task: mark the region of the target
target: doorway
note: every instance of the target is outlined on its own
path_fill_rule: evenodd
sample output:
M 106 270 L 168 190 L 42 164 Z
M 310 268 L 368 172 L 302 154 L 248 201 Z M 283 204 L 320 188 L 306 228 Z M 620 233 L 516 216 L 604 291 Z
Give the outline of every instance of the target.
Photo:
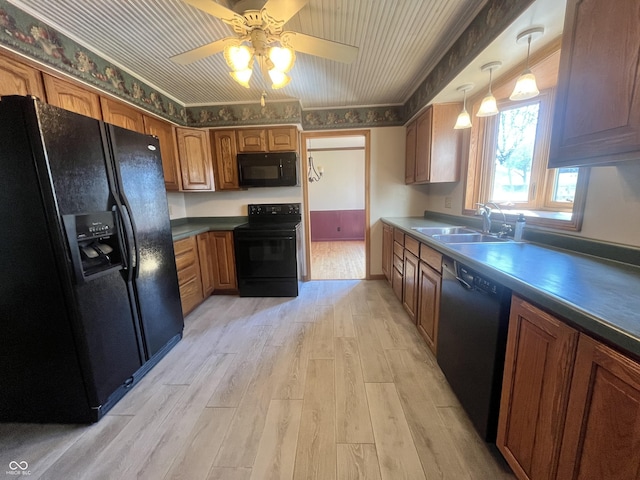
M 370 132 L 366 130 L 338 132 L 303 132 L 302 137 L 303 191 L 304 203 L 306 262 L 307 266 L 305 280 L 334 279 L 369 279 L 369 206 Z

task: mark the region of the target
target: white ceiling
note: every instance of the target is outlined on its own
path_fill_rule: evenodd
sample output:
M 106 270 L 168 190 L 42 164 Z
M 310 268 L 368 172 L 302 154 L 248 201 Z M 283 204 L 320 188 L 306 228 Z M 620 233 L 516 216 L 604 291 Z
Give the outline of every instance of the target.
M 232 80 L 222 53 L 187 66 L 177 65 L 168 59 L 172 56 L 230 35 L 231 28 L 219 20 L 179 0 L 8 0 L 13 4 L 182 104 L 196 105 L 258 102 L 262 89 L 266 90 L 269 100 L 299 99 L 304 108 L 313 108 L 404 104 L 411 94 L 484 5 L 487 0 L 311 0 L 283 28 L 357 46 L 359 50 L 357 60 L 348 65 L 304 54 L 298 54 L 289 85 L 280 90 L 272 90 L 265 85 L 257 68 L 251 80 L 251 88 L 245 89 Z M 221 4 L 232 7 L 238 2 L 234 0 L 219 0 Z

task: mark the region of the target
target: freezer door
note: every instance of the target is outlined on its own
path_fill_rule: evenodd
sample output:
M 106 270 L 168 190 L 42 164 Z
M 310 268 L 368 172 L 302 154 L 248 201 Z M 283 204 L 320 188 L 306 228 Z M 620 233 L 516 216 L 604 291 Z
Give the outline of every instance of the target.
M 161 159 L 160 147 L 156 138 L 108 124 L 116 173 L 123 202 L 127 207 L 134 230 L 137 253 L 137 264 L 134 270 L 133 281 L 138 301 L 144 339 L 148 358 L 152 357 L 174 337 L 182 333 L 183 321 L 167 201 Z
M 71 316 L 87 377 L 92 380 L 87 385 L 97 406 L 102 405 L 113 392 L 127 381 L 142 363 L 138 344 L 134 313 L 129 298 L 128 288 L 119 269 L 110 270 L 106 275 L 81 283 L 74 280 L 70 258 L 70 246 L 61 218 L 72 215 L 112 211 L 114 204 L 112 192 L 113 186 L 107 171 L 108 157 L 103 148 L 104 128 L 102 122 L 48 105 L 36 104 L 41 131 L 42 156 L 34 155 L 36 162 L 46 162 L 51 177 L 46 176 L 46 168 L 38 168 L 45 202 L 53 205 L 58 215 L 55 220 L 59 227 L 53 231 L 54 242 L 62 244 L 67 257 L 66 262 L 60 258 L 61 263 L 67 265 L 67 287 L 71 292 L 73 305 Z M 77 242 L 72 242 L 77 249 Z

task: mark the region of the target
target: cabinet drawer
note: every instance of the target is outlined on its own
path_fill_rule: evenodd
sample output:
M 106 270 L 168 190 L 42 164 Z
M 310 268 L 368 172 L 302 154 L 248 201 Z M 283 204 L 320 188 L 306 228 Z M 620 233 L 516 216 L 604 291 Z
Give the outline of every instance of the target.
M 419 241 L 407 235 L 406 237 L 405 235 L 405 245 L 404 243 L 405 248 L 415 255 L 417 257 L 421 256 L 420 255 L 420 245 Z
M 191 250 L 195 251 L 196 245 L 196 240 L 194 236 L 183 239 L 174 242 L 174 250 L 176 257 L 181 254 L 182 254 Z
M 404 256 L 404 247 L 400 244 L 396 242 L 394 242 L 393 249 L 393 253 L 398 257 L 403 258 Z
M 404 246 L 405 234 L 400 230 L 396 228 L 394 228 L 394 241 L 398 243 L 402 246 Z
M 398 256 L 394 255 L 393 262 L 394 267 L 401 275 L 403 274 L 404 260 Z
M 432 248 L 424 244 L 420 244 L 420 259 L 429 265 L 430 267 L 439 272 L 441 272 L 442 262 L 442 255 L 438 252 Z
M 179 274 L 183 269 L 195 265 L 197 261 L 196 251 L 188 251 L 183 253 L 176 256 L 176 266 Z
M 202 292 L 202 287 L 199 278 L 195 278 L 179 286 L 180 295 L 182 306 L 183 315 L 185 315 L 201 302 L 203 297 Z
M 193 279 L 198 277 L 197 265 L 194 263 L 178 270 L 177 274 L 178 276 L 178 282 L 180 286 L 184 284 Z

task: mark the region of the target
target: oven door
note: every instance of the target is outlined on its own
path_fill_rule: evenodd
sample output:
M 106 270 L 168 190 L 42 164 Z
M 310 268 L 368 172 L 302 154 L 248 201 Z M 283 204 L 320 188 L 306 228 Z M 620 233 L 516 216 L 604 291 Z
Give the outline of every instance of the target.
M 297 278 L 297 257 L 295 232 L 273 234 L 242 232 L 235 232 L 235 248 L 237 275 L 239 279 L 264 279 Z

